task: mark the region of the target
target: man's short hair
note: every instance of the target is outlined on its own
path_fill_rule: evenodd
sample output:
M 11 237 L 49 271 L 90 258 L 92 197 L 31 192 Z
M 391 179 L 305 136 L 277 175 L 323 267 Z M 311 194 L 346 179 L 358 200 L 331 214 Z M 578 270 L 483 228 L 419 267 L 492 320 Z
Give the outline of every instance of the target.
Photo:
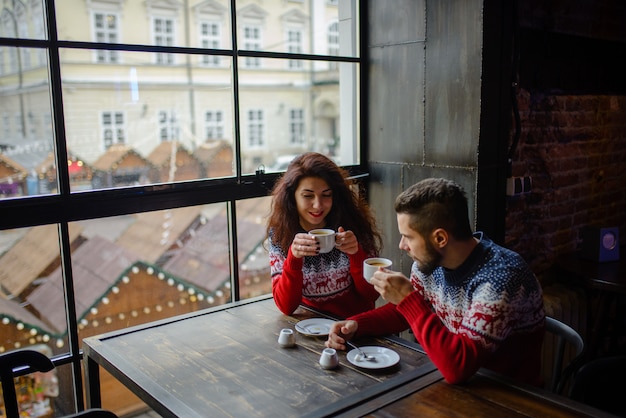
M 427 178 L 409 187 L 398 196 L 395 202 L 395 212 L 410 215 L 409 226 L 425 238 L 435 229 L 442 228 L 448 232 L 452 237 L 458 240 L 468 239 L 472 237 L 472 231 L 469 220 L 467 197 L 462 187 L 453 181 L 441 178 Z

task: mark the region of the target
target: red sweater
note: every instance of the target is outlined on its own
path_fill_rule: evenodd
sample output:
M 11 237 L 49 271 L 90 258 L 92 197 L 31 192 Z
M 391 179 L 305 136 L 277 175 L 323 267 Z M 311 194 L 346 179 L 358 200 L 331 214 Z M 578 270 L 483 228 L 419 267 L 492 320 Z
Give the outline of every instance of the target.
M 359 245 L 359 250 L 354 255 L 348 255 L 335 248 L 328 253 L 310 257 L 296 258 L 289 249 L 286 259 L 282 250 L 271 242 L 270 236 L 270 262 L 272 278 L 272 289 L 275 302 L 277 306 L 284 314 L 289 315 L 295 311 L 301 303 L 339 318 L 344 318 L 362 312 L 373 309 L 380 294 L 363 277 L 362 264 L 367 255 Z
M 415 290 L 397 305 L 389 303 L 377 309 L 351 317 L 359 323 L 357 335 L 383 335 L 400 332 L 411 326 L 417 340 L 448 382 L 459 383 L 469 379 L 481 366 L 490 369 L 522 382 L 541 386 L 541 350 L 544 332 L 544 317 L 542 293 L 538 282 L 530 270 L 519 256 L 484 238 L 464 264 L 454 271 L 437 268 L 431 276 L 424 277 L 414 264 L 411 277 Z

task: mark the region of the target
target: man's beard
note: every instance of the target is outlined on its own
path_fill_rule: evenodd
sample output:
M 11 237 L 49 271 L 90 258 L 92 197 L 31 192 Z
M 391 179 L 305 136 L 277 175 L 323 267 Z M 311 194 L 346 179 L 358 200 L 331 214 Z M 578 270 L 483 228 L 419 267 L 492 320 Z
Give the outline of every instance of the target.
M 426 276 L 431 275 L 435 268 L 439 267 L 441 262 L 442 256 L 434 247 L 428 240 L 425 244 L 425 250 L 426 254 L 423 260 L 417 260 L 418 270 Z

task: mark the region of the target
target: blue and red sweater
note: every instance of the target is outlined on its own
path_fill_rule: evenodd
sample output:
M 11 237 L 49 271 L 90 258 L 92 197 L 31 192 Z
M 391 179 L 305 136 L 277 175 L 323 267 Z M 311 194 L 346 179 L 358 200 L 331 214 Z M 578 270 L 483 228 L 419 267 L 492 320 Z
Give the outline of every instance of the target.
M 410 327 L 417 340 L 448 382 L 459 383 L 469 379 L 481 366 L 490 369 L 522 382 L 541 386 L 541 353 L 544 331 L 544 312 L 541 286 L 528 266 L 519 255 L 494 243 L 480 233 L 476 233 L 480 242 L 464 263 L 454 271 L 438 267 L 430 276 L 425 276 L 418 270 L 416 262 L 412 265 L 411 280 L 415 290 L 397 305 L 389 303 L 377 309 L 351 317 L 359 323 L 357 335 L 384 335 L 400 332 Z

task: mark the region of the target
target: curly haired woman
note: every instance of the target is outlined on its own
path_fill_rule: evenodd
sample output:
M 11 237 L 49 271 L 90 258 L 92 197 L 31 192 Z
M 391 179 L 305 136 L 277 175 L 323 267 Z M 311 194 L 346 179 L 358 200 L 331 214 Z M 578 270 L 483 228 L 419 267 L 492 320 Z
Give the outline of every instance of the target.
M 378 255 L 382 245 L 382 239 L 371 210 L 366 201 L 352 190 L 348 173 L 327 157 L 319 153 L 309 152 L 296 157 L 276 184 L 272 192 L 272 207 L 267 226 L 273 295 L 277 306 L 284 314 L 292 314 L 301 303 L 340 318 L 344 318 L 373 308 L 379 295 L 363 277 L 362 267 L 364 259 Z M 306 231 L 320 228 L 334 229 L 336 242 L 335 247 L 329 253 L 320 253 L 318 240 Z

